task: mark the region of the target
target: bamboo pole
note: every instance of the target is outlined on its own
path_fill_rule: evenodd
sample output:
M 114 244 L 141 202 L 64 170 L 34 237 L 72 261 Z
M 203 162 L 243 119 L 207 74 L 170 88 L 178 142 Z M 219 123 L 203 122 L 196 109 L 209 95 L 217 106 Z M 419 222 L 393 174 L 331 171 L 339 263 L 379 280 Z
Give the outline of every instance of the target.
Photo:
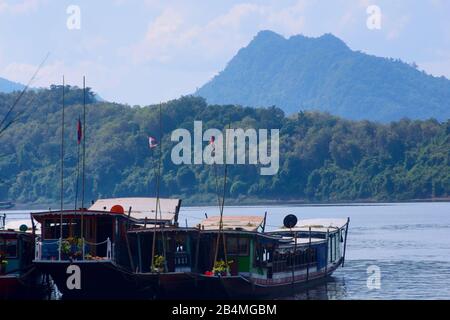
M 82 201 L 81 222 L 81 238 L 84 239 L 84 210 L 85 182 L 85 141 L 86 133 L 84 129 L 83 131 L 83 164 L 82 191 Z M 85 130 L 86 112 L 86 93 L 85 78 L 83 75 L 83 124 Z
M 310 261 L 311 245 L 311 227 L 309 227 L 309 241 L 308 245 L 307 262 L 307 281 L 309 281 L 309 273 Z
M 141 243 L 141 236 L 139 232 L 135 235 L 137 236 L 138 252 L 138 256 L 139 262 L 138 260 L 139 266 L 139 272 L 142 272 L 142 260 Z
M 61 122 L 62 120 L 61 139 L 61 158 L 60 187 L 61 188 L 60 193 L 60 235 L 58 255 L 59 261 L 61 261 L 62 240 L 63 234 L 63 214 L 64 192 L 64 133 L 65 111 L 65 79 L 63 75 L 62 99 L 62 115 Z
M 342 267 L 344 267 L 346 251 L 347 238 L 348 230 L 350 219 L 348 216 L 346 227 L 345 233 L 344 246 L 343 256 Z
M 132 207 L 129 207 L 127 223 L 126 227 L 125 236 L 125 237 L 127 248 L 129 258 L 130 266 L 132 272 L 135 272 L 134 263 L 132 256 L 131 249 L 128 236 L 129 221 L 130 219 Z
M 325 274 L 325 278 L 328 274 L 328 257 L 329 247 L 330 249 L 329 244 L 329 229 L 327 229 L 326 240 L 327 238 L 327 246 L 326 257 Z

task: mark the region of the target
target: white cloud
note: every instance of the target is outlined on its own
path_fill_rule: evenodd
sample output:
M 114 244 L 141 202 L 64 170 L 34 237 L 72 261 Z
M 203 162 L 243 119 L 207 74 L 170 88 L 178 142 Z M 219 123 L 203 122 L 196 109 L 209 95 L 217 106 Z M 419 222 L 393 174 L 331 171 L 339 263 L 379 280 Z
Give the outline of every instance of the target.
M 43 66 L 39 71 L 35 79 L 30 85 L 33 87 L 47 87 L 51 84 L 57 84 L 61 83 L 64 74 L 67 84 L 82 86 L 82 77 L 86 76 L 88 83 L 96 83 L 95 90 L 101 91 L 115 88 L 120 86 L 120 81 L 116 75 L 118 71 L 123 71 L 120 67 L 113 70 L 97 62 L 87 61 L 81 61 L 76 64 L 69 65 L 59 59 Z M 7 65 L 0 70 L 1 76 L 10 80 L 26 84 L 30 81 L 30 79 L 37 69 L 37 65 L 26 63 L 19 63 L 15 62 Z
M 137 44 L 128 49 L 122 50 L 126 54 L 131 53 L 134 62 L 139 63 L 148 60 L 156 60 L 162 62 L 169 59 L 169 52 L 175 47 L 185 44 L 189 37 L 190 30 L 185 31 L 181 27 L 183 23 L 183 15 L 178 11 L 170 8 L 163 11 L 161 15 L 156 18 L 148 27 L 144 39 Z
M 287 36 L 300 33 L 304 24 L 304 9 L 312 1 L 298 0 L 291 6 L 279 8 L 275 4 L 269 5 L 262 5 L 251 3 L 240 3 L 233 6 L 225 13 L 217 16 L 202 24 L 188 23 L 196 19 L 190 19 L 189 12 L 178 7 L 166 8 L 155 20 L 150 23 L 143 39 L 137 43 L 120 50 L 122 56 L 131 56 L 136 64 L 148 61 L 168 62 L 177 54 L 183 54 L 189 51 L 200 55 L 204 58 L 212 58 L 216 55 L 227 56 L 247 44 L 250 39 L 261 29 L 271 29 Z
M 389 19 L 387 25 L 387 29 L 388 31 L 386 36 L 387 40 L 394 40 L 398 39 L 401 35 L 401 34 L 410 21 L 411 20 L 409 15 L 404 15 L 394 21 L 391 20 L 389 24 Z
M 36 11 L 40 5 L 47 1 L 39 0 L 23 0 L 18 2 L 16 1 L 14 2 L 6 0 L 0 0 L 0 14 L 2 13 L 17 14 L 22 14 L 34 11 Z

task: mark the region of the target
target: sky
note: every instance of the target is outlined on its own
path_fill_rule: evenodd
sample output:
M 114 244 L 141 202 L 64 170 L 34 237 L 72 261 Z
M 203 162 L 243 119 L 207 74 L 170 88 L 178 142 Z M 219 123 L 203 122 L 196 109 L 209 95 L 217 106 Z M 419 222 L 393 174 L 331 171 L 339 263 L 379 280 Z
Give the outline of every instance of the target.
M 420 69 L 436 76 L 450 77 L 450 0 L 249 0 L 127 0 L 0 0 L 0 76 L 16 82 L 27 83 L 45 56 L 50 54 L 32 86 L 43 87 L 59 83 L 64 75 L 67 83 L 80 86 L 84 74 L 88 85 L 105 100 L 134 105 L 147 105 L 176 98 L 192 93 L 226 67 L 227 62 L 261 30 L 271 30 L 288 37 L 299 34 L 315 37 L 329 32 L 342 39 L 352 49 L 379 56 L 397 58 L 409 63 L 415 62 Z

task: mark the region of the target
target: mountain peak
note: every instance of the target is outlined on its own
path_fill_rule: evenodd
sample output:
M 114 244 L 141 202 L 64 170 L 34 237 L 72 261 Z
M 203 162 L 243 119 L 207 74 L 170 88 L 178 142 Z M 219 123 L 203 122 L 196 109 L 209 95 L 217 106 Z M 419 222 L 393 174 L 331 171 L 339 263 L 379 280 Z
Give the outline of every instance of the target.
M 254 40 L 286 40 L 283 36 L 273 31 L 269 30 L 260 30 L 254 38 Z
M 220 73 L 197 91 L 196 95 L 202 96 L 211 104 L 238 104 L 246 106 L 259 107 L 276 105 L 289 114 L 304 110 L 314 110 L 323 111 L 351 119 L 364 119 L 380 121 L 390 121 L 408 117 L 414 119 L 435 118 L 440 120 L 450 118 L 450 80 L 432 77 L 406 64 L 397 64 L 395 60 L 377 57 L 353 51 L 340 38 L 328 33 L 316 38 L 297 34 L 287 39 L 273 31 L 265 30 L 258 33 L 248 46 L 240 50 Z
M 346 49 L 350 49 L 349 48 L 345 42 L 339 38 L 334 35 L 330 33 L 325 33 L 327 34 L 324 34 L 318 38 L 317 39 L 323 43 L 326 43 L 334 45 L 336 47 L 341 47 Z

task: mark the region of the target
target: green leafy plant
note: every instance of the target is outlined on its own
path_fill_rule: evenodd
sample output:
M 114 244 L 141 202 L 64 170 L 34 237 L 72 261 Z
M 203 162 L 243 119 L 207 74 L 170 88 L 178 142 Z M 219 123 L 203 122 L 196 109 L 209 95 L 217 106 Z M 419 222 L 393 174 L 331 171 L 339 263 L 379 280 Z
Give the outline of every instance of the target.
M 217 275 L 225 275 L 229 273 L 230 273 L 231 264 L 233 264 L 233 261 L 228 261 L 228 263 L 222 260 L 219 260 L 215 262 L 213 270 L 213 273 Z
M 8 264 L 8 260 L 6 260 L 6 256 L 2 251 L 0 254 L 0 273 L 3 273 L 4 272 L 6 267 Z
M 71 245 L 68 240 L 63 240 L 61 243 L 61 252 L 66 255 L 69 255 L 71 252 Z
M 165 260 L 164 256 L 160 255 L 156 255 L 154 258 L 154 261 L 152 269 L 155 272 L 162 272 L 164 269 Z
M 61 246 L 61 251 L 63 254 L 68 256 L 72 258 L 76 258 L 77 259 L 82 257 L 82 252 L 83 242 L 81 238 L 70 237 L 65 240 L 62 241 Z

